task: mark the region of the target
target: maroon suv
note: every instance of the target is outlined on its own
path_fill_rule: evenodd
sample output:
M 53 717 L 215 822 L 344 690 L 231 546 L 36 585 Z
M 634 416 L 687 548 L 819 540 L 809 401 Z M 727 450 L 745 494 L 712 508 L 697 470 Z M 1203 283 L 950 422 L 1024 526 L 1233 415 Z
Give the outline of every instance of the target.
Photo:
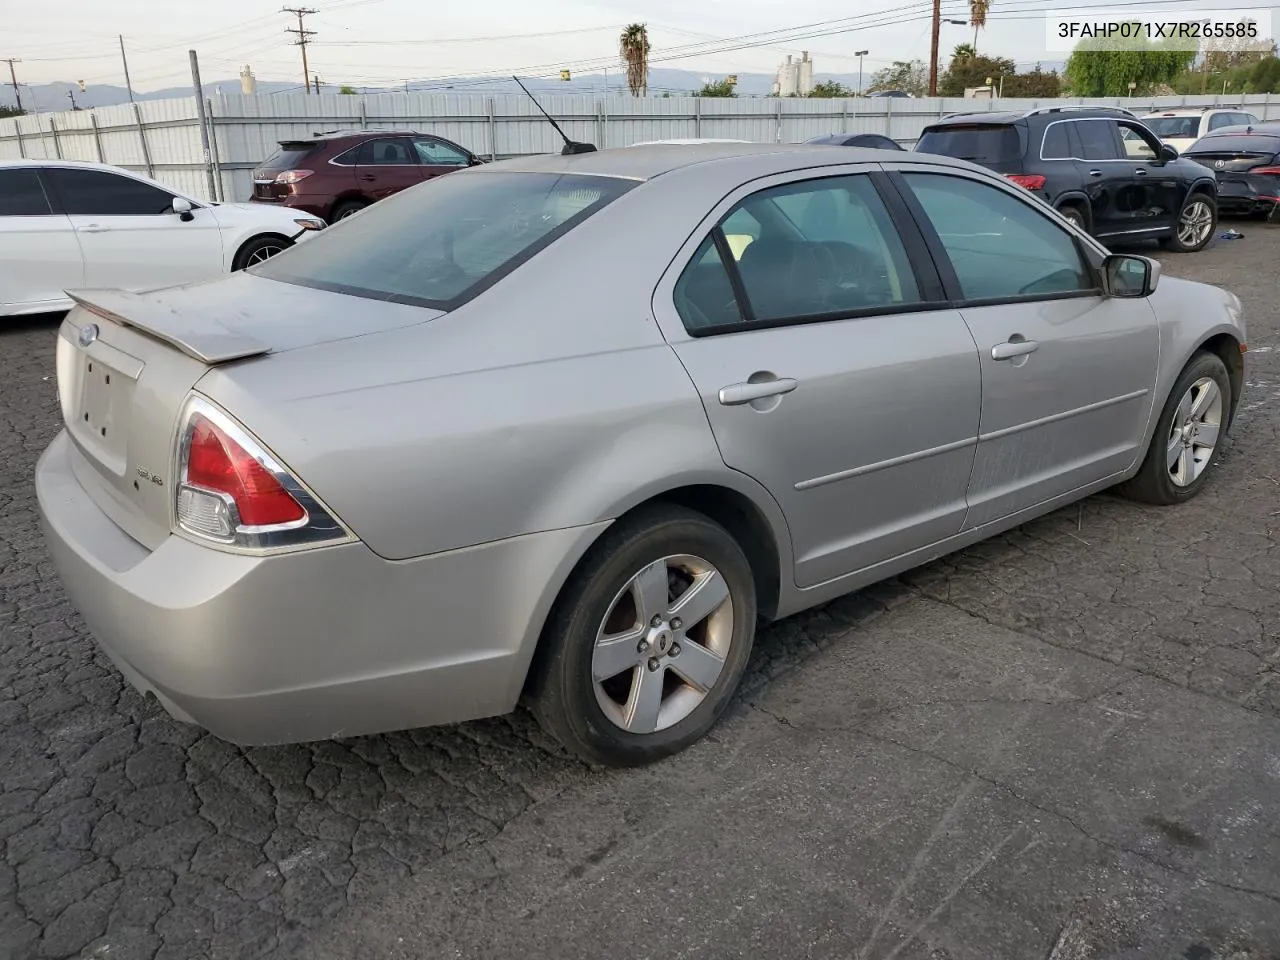
M 253 172 L 253 201 L 280 204 L 318 216 L 332 223 L 356 212 L 371 203 L 431 178 L 484 162 L 463 147 L 438 137 L 412 132 L 379 130 L 354 132 L 348 131 L 319 134 L 309 139 L 282 141 L 275 153 Z

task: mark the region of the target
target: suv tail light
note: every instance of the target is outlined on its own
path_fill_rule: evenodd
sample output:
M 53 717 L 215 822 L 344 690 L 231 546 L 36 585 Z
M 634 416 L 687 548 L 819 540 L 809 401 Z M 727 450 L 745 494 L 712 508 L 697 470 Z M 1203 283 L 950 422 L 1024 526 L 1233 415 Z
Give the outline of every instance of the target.
M 315 171 L 304 169 L 293 169 L 284 171 L 278 174 L 275 179 L 276 183 L 289 184 L 294 184 L 312 175 Z
M 354 539 L 319 501 L 234 419 L 208 401 L 193 394 L 185 408 L 178 437 L 175 513 L 178 528 L 198 538 L 230 546 L 256 550 L 307 545 Z
M 1044 187 L 1046 180 L 1045 176 L 1037 175 L 1024 175 L 1010 174 L 1006 177 L 1013 182 L 1029 190 L 1038 190 Z

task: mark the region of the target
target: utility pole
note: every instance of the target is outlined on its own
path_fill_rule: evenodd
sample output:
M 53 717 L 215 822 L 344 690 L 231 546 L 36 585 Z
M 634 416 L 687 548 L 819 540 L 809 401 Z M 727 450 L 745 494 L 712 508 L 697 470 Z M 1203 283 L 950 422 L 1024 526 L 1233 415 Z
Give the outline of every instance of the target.
M 928 93 L 930 97 L 937 97 L 937 78 L 941 17 L 941 0 L 933 0 L 932 15 L 931 44 L 931 50 L 929 68 L 929 84 Z
M 129 98 L 131 103 L 134 102 L 134 94 L 132 88 L 131 83 L 123 39 L 122 35 L 118 35 L 120 50 L 121 54 L 125 80 Z
M 307 46 L 311 37 L 315 35 L 315 31 L 304 29 L 304 17 L 316 13 L 316 10 L 308 8 L 285 8 L 281 11 L 293 14 L 298 18 L 298 28 L 286 28 L 286 32 L 295 34 L 297 38 L 293 43 L 301 48 L 302 65 L 304 80 L 304 85 L 309 95 L 311 91 L 311 76 L 309 71 L 307 55 Z
M 16 108 L 22 112 L 22 104 L 19 84 L 16 79 L 16 75 L 14 65 L 17 62 L 21 62 L 21 60 L 13 58 L 6 58 L 5 60 L 8 64 L 11 77 L 11 84 L 15 94 Z
M 863 88 L 863 57 L 870 52 L 868 50 L 855 51 L 855 56 L 857 56 L 859 64 L 858 73 L 858 85 L 857 92 L 858 96 L 862 96 Z
M 188 51 L 198 117 L 203 155 L 208 183 L 209 194 L 208 199 L 212 201 L 217 200 L 217 191 L 213 167 L 206 105 L 199 70 L 197 52 L 193 49 Z

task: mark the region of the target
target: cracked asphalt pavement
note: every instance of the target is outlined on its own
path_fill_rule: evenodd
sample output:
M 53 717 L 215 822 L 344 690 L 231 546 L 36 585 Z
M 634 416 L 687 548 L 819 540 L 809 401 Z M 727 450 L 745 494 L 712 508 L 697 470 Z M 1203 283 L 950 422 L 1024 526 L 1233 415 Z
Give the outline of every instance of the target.
M 1246 240 L 1219 242 L 1196 256 L 1162 256 L 1167 273 L 1222 285 L 1242 296 L 1250 329 L 1249 383 L 1234 438 L 1202 496 L 1180 508 L 1146 508 L 1103 494 L 875 588 L 773 626 L 762 634 L 742 696 L 710 738 L 678 757 L 642 771 L 594 772 L 566 758 L 524 714 L 465 725 L 298 746 L 239 749 L 174 721 L 123 683 L 66 600 L 41 540 L 31 479 L 35 460 L 59 427 L 52 363 L 57 317 L 0 324 L 0 959 L 90 957 L 135 960 L 402 957 L 776 957 L 1276 960 L 1280 948 L 1280 540 L 1280 321 L 1274 277 L 1280 230 L 1242 225 Z

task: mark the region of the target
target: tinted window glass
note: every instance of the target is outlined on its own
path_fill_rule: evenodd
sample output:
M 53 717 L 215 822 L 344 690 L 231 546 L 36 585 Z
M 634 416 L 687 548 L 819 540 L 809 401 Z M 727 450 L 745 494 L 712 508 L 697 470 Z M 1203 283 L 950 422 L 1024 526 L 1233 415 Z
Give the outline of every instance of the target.
M 306 143 L 286 144 L 276 151 L 257 168 L 263 171 L 281 171 L 301 167 L 306 160 L 314 150 L 314 144 Z
M 1256 135 L 1224 135 L 1204 138 L 1187 149 L 1186 154 L 1191 155 L 1207 153 L 1269 154 L 1280 151 L 1280 137 L 1262 136 Z
M 1249 121 L 1246 115 L 1238 113 L 1223 113 L 1213 115 L 1210 119 L 1208 126 L 1208 130 L 1216 130 L 1227 126 L 1247 124 Z
M 466 154 L 452 146 L 437 140 L 422 138 L 413 140 L 413 145 L 422 163 L 434 165 L 469 165 L 470 159 Z
M 336 230 L 322 232 L 306 243 L 251 270 L 255 273 L 277 280 L 378 299 L 415 303 L 448 310 L 481 291 L 577 224 L 635 186 L 635 182 L 611 177 L 521 173 L 461 173 L 435 179 L 397 196 L 396 202 L 374 204 Z
M 1042 158 L 1047 159 L 1070 159 L 1072 155 L 1068 133 L 1068 124 L 1060 122 L 1052 123 L 1046 128 L 1042 150 Z
M 926 130 L 916 145 L 916 152 L 931 153 L 969 160 L 980 163 L 1004 162 L 1022 158 L 1022 149 L 1018 131 L 1011 125 L 949 125 Z
M 966 299 L 981 299 L 1054 294 L 1094 289 L 1095 283 L 1070 234 L 1025 202 L 991 186 L 963 178 L 911 173 L 904 175 L 942 241 Z
M 0 170 L 0 216 L 42 216 L 51 214 L 51 210 L 36 171 L 32 169 L 15 169 L 11 170 Z
M 1141 121 L 1160 138 L 1193 139 L 1198 136 L 1199 117 L 1151 117 L 1145 118 Z
M 416 154 L 411 150 L 410 143 L 406 138 L 387 138 L 371 140 L 362 145 L 357 162 L 362 165 L 417 165 Z
M 1084 120 L 1076 122 L 1076 131 L 1082 146 L 1084 160 L 1102 160 L 1119 159 L 1116 142 L 1115 125 L 1113 121 L 1096 119 L 1098 120 Z
M 727 271 L 711 235 L 702 243 L 690 264 L 683 272 L 674 289 L 675 306 L 687 330 L 692 331 L 742 322 L 743 318 Z
M 841 315 L 920 300 L 915 280 L 904 249 L 880 197 L 866 175 L 805 181 L 762 191 L 746 199 L 720 223 L 733 254 L 753 319 L 763 321 Z M 724 304 L 725 279 L 714 278 L 716 264 L 705 245 L 681 279 L 678 305 L 689 329 L 732 321 L 737 303 Z
M 54 168 L 45 172 L 61 195 L 66 213 L 71 215 L 122 216 L 160 215 L 172 213 L 173 195 L 155 186 L 127 177 L 102 171 Z

